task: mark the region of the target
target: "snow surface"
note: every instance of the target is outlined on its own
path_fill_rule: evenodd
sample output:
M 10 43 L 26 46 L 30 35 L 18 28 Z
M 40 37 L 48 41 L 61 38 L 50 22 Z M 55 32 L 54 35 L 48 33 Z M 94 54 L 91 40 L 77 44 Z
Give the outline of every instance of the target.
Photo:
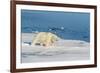
M 68 40 L 60 39 L 51 46 L 47 47 L 41 46 L 31 46 L 32 39 L 34 38 L 36 33 L 22 33 L 22 45 L 21 58 L 22 56 L 21 61 L 22 63 L 26 63 L 39 62 L 59 61 L 66 61 L 81 60 L 89 60 L 90 58 L 90 47 L 89 43 L 84 41 L 78 40 Z

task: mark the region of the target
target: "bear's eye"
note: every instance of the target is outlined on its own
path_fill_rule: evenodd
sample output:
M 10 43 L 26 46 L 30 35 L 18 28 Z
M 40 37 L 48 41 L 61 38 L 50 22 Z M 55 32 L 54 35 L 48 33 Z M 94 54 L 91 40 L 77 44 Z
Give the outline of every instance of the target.
M 35 43 L 35 45 L 40 45 L 40 43 Z
M 44 43 L 43 46 L 46 46 Z

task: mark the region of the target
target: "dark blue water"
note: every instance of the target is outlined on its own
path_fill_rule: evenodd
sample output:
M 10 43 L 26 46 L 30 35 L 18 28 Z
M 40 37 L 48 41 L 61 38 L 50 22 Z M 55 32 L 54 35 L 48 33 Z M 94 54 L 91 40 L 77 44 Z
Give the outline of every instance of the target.
M 52 11 L 48 11 L 32 10 L 21 10 L 21 27 L 22 33 L 29 33 L 37 31 L 40 32 L 50 32 L 54 33 L 60 37 L 64 39 L 80 40 L 83 40 L 89 42 L 90 40 L 90 13 L 70 12 Z

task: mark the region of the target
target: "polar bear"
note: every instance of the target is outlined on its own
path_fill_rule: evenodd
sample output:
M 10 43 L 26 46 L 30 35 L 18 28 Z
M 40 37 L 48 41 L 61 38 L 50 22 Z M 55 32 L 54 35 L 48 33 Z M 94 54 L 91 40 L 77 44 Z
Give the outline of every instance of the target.
M 45 46 L 49 46 L 54 45 L 52 44 L 60 38 L 54 34 L 50 32 L 39 32 L 36 36 L 36 38 L 35 36 L 32 42 L 32 45 Z

